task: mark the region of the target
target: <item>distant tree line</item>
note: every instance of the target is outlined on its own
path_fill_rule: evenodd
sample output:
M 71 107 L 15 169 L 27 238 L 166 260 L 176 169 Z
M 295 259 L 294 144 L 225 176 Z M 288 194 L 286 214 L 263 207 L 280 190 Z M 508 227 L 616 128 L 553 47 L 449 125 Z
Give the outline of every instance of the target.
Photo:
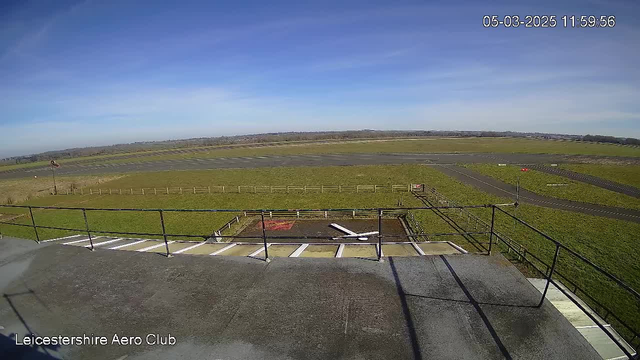
M 640 146 L 640 139 L 632 138 L 622 138 L 610 136 L 596 135 L 584 135 L 581 140 L 584 141 L 594 142 L 619 144 L 626 145 L 631 145 Z
M 310 142 L 344 140 L 352 140 L 374 138 L 408 138 L 431 137 L 504 137 L 567 140 L 609 143 L 640 146 L 640 140 L 632 138 L 622 138 L 598 135 L 573 135 L 561 134 L 513 132 L 485 131 L 428 131 L 423 130 L 407 131 L 397 131 L 393 130 L 385 131 L 364 129 L 366 130 L 311 132 L 287 132 L 199 138 L 131 143 L 97 147 L 75 148 L 1 159 L 0 163 L 5 164 L 27 163 L 57 159 L 66 159 L 89 156 L 118 154 L 123 153 L 187 148 L 205 146 L 237 146 L 245 144 L 258 144 L 280 142 Z

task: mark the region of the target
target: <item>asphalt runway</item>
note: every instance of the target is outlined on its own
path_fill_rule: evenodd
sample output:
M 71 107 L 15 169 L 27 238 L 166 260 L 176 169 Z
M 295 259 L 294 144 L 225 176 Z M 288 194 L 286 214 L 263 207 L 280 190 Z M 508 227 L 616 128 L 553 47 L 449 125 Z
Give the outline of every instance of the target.
M 562 176 L 578 181 L 583 182 L 609 190 L 630 196 L 640 198 L 640 189 L 629 185 L 619 183 L 587 174 L 583 174 L 560 168 L 541 165 L 535 165 L 530 168 L 550 174 Z
M 525 189 L 520 189 L 520 194 L 519 198 L 520 202 L 544 207 L 583 213 L 589 215 L 600 216 L 640 223 L 640 211 L 638 210 L 605 206 L 549 197 L 528 191 Z M 515 201 L 516 193 L 516 187 L 493 178 L 463 167 L 454 165 L 440 165 L 435 168 L 465 184 L 471 185 L 483 191 L 502 197 L 506 197 Z
M 380 153 L 360 154 L 329 154 L 307 155 L 267 156 L 235 157 L 229 158 L 197 158 L 109 164 L 77 164 L 63 165 L 55 171 L 59 175 L 94 175 L 99 174 L 183 170 L 196 170 L 240 168 L 287 167 L 314 166 L 386 165 L 397 164 L 445 164 L 468 163 L 499 163 L 528 165 L 541 164 L 577 162 L 586 157 L 575 155 L 527 154 L 460 153 Z M 35 168 L 0 171 L 0 179 L 12 179 L 37 176 L 50 176 L 51 172 L 49 167 L 39 167 Z M 613 159 L 640 163 L 640 159 L 633 158 L 589 157 L 602 160 Z

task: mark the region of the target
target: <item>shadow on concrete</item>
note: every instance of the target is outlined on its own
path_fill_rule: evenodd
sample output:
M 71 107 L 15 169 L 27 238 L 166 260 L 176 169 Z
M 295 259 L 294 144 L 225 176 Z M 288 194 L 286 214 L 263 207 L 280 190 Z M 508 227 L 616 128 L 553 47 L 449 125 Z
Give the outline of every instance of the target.
M 447 267 L 457 283 L 468 299 L 471 304 L 479 315 L 495 342 L 498 347 L 505 358 L 510 360 L 512 358 L 508 351 L 502 342 L 500 338 L 487 317 L 477 301 L 473 297 L 464 284 L 458 276 L 453 268 L 444 256 L 440 255 L 441 259 Z
M 392 256 L 389 259 L 390 266 L 393 273 L 394 278 L 399 298 L 400 298 L 402 308 L 406 323 L 409 333 L 413 354 L 414 359 L 418 360 L 422 360 L 421 350 L 416 331 L 410 311 L 407 303 L 406 296 L 399 278 L 398 273 Z
M 20 334 L 12 333 L 7 336 L 0 334 L 0 358 L 5 359 L 59 359 L 59 357 L 53 355 L 49 352 L 55 352 L 61 346 L 57 345 L 17 345 L 16 338 Z M 12 300 L 12 297 L 27 295 L 31 295 L 48 310 L 49 309 L 33 290 L 29 289 L 23 292 L 10 294 L 3 294 L 3 298 L 5 299 L 16 316 L 19 319 L 26 331 L 26 335 L 35 334 L 18 310 Z
M 420 295 L 410 294 L 405 294 L 406 297 L 412 297 L 428 299 L 435 300 L 448 301 L 468 304 L 472 304 L 471 301 L 460 300 L 456 299 L 446 298 L 431 296 Z M 538 305 L 529 305 L 507 304 L 494 303 L 482 302 L 476 302 L 480 305 L 497 306 L 502 307 L 525 308 L 538 308 Z

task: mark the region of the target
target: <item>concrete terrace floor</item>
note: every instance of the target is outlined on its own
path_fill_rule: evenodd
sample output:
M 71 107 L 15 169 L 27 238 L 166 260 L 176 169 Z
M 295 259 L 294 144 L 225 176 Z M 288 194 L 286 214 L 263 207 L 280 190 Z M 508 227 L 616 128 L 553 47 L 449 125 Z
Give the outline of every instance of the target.
M 270 263 L 250 258 L 177 255 L 169 259 L 157 254 L 98 249 L 93 253 L 84 248 L 54 244 L 40 245 L 24 240 L 4 238 L 0 242 L 0 359 L 24 358 L 117 359 L 198 359 L 499 359 L 599 359 L 598 354 L 560 313 L 548 301 L 540 308 L 535 308 L 540 295 L 521 273 L 500 255 L 455 255 L 387 258 L 383 263 L 362 259 L 339 259 L 277 258 Z M 70 346 L 35 350 L 16 346 L 12 334 L 24 335 L 26 328 L 40 335 L 96 335 L 145 336 L 150 333 L 175 336 L 175 346 Z

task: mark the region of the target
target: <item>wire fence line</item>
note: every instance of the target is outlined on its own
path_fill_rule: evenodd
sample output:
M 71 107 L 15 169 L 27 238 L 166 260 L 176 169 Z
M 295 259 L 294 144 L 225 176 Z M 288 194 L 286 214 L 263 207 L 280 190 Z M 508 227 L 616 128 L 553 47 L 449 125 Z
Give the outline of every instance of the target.
M 405 185 L 307 185 L 303 186 L 289 185 L 228 185 L 206 186 L 162 187 L 128 188 L 88 188 L 59 190 L 57 195 L 138 195 L 201 194 L 228 193 L 232 194 L 247 193 L 355 193 L 399 192 L 410 192 L 412 188 L 411 184 Z

